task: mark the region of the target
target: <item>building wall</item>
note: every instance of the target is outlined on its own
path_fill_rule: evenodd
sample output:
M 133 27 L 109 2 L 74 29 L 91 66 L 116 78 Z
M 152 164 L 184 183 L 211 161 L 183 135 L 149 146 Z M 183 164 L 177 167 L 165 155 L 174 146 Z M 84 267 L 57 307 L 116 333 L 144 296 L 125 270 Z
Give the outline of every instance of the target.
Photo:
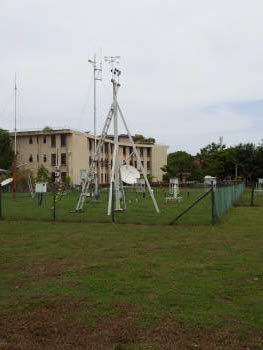
M 65 130 L 54 130 L 45 132 L 41 131 L 23 132 L 17 132 L 18 165 L 26 163 L 25 166 L 30 169 L 36 174 L 39 167 L 43 164 L 54 177 L 56 170 L 56 165 L 60 166 L 60 171 L 63 176 L 70 175 L 72 184 L 76 185 L 81 183 L 80 174 L 81 169 L 88 170 L 94 154 L 94 136 L 87 133 L 64 129 Z M 153 181 L 161 181 L 163 172 L 159 169 L 167 163 L 167 146 L 135 144 L 146 173 L 153 176 Z M 102 184 L 109 183 L 111 175 L 112 158 L 114 146 L 114 141 L 106 138 L 99 161 L 99 182 Z M 134 154 L 131 146 L 127 137 L 122 135 L 119 139 L 119 157 L 121 165 L 128 158 L 128 163 L 136 168 L 140 171 L 138 162 Z M 66 145 L 61 145 L 61 135 L 65 135 Z M 55 145 L 50 141 L 55 139 Z M 66 163 L 62 164 L 62 159 Z M 14 140 L 14 134 L 11 135 Z M 52 154 L 53 156 L 53 164 L 52 161 Z M 56 160 L 54 164 L 54 157 Z

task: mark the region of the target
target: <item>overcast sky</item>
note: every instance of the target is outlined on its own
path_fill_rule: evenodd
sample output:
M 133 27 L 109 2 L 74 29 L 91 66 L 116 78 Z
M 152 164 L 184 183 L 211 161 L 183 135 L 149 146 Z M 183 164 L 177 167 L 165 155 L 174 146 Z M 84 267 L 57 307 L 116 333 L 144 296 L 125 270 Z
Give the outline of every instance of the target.
M 132 133 L 139 133 L 149 137 L 155 137 L 158 143 L 170 145 L 169 151 L 182 150 L 194 154 L 202 147 L 213 141 L 217 142 L 222 135 L 227 146 L 243 142 L 259 143 L 263 137 L 263 0 L 93 0 L 0 0 L 0 127 L 14 130 L 14 76 L 16 71 L 18 90 L 18 129 L 42 128 L 47 125 L 55 127 L 69 127 L 81 130 L 93 130 L 92 66 L 87 61 L 95 54 L 104 56 L 121 55 L 119 67 L 122 71 L 119 102 Z M 98 129 L 101 129 L 112 99 L 109 66 L 103 63 L 103 81 L 98 83 Z M 120 125 L 120 133 L 125 130 Z

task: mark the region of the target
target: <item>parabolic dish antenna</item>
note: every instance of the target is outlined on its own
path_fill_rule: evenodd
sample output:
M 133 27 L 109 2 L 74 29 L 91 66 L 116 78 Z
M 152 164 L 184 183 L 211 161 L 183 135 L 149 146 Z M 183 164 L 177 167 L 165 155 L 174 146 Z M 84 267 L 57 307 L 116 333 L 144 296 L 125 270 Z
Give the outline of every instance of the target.
M 121 176 L 121 180 L 126 183 L 129 184 L 136 184 L 138 178 L 140 178 L 140 174 L 138 170 L 134 167 L 129 165 L 122 165 L 120 169 Z
M 3 186 L 7 185 L 13 181 L 13 178 L 9 178 L 1 182 L 1 186 Z

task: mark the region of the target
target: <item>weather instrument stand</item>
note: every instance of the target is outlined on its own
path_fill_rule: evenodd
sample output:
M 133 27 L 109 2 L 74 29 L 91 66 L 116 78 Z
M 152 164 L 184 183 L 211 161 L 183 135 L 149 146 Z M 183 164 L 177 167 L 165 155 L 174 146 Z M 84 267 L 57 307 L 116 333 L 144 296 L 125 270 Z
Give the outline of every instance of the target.
M 111 82 L 113 86 L 113 101 L 109 111 L 98 143 L 89 169 L 87 173 L 79 199 L 76 208 L 76 212 L 82 211 L 89 188 L 94 179 L 96 172 L 96 166 L 100 158 L 101 150 L 108 132 L 112 119 L 114 122 L 114 140 L 113 163 L 111 171 L 110 189 L 108 207 L 108 215 L 111 215 L 112 211 L 112 201 L 114 197 L 114 207 L 113 209 L 117 211 L 126 209 L 125 199 L 122 180 L 121 181 L 120 168 L 118 135 L 118 115 L 121 118 L 127 133 L 140 169 L 144 178 L 156 211 L 159 214 L 159 209 L 152 190 L 148 180 L 139 155 L 119 104 L 117 98 L 117 93 L 120 86 L 119 81 L 119 77 L 121 73 L 117 68 L 114 68 L 115 63 L 118 61 L 119 57 L 106 57 L 105 61 L 111 64 L 111 69 L 112 77 Z

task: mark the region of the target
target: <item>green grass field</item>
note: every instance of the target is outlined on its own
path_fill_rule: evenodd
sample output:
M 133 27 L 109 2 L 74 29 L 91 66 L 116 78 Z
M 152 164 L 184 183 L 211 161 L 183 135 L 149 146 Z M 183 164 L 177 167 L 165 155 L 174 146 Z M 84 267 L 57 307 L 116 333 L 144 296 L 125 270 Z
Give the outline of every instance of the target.
M 156 188 L 154 192 L 160 209 L 160 214 L 157 214 L 149 195 L 146 191 L 146 196 L 144 199 L 141 193 L 137 193 L 133 191 L 126 191 L 125 195 L 127 211 L 115 213 L 115 218 L 116 222 L 129 223 L 154 224 L 167 224 L 191 204 L 198 198 L 205 193 L 205 190 L 200 188 L 192 189 L 182 189 L 180 193 L 182 200 L 178 201 L 171 200 L 166 201 L 166 194 L 169 190 Z M 84 208 L 83 213 L 74 213 L 80 192 L 76 191 L 68 191 L 56 205 L 56 219 L 61 221 L 96 222 L 112 222 L 112 217 L 107 215 L 108 197 L 108 191 L 104 188 L 101 192 L 100 203 L 94 203 L 87 199 Z M 17 201 L 12 200 L 12 194 L 3 194 L 3 217 L 11 219 L 52 220 L 53 213 L 52 209 L 53 203 L 53 196 L 51 192 L 47 194 L 45 207 L 38 207 L 37 202 L 37 198 L 32 199 L 30 195 L 20 193 L 17 197 Z M 205 199 L 200 202 L 196 207 L 191 210 L 191 214 L 181 218 L 179 223 L 196 224 L 205 224 L 210 225 L 211 221 L 211 197 L 209 194 Z
M 214 226 L 207 223 L 195 225 L 153 225 L 131 224 L 55 222 L 7 220 L 0 221 L 0 349 L 211 349 L 248 349 L 257 350 L 263 348 L 263 285 L 262 246 L 263 206 L 248 207 L 238 206 L 233 208 Z M 28 215 L 29 208 L 24 207 L 24 215 Z M 17 202 L 17 209 L 24 199 Z M 248 191 L 244 196 L 250 196 Z

